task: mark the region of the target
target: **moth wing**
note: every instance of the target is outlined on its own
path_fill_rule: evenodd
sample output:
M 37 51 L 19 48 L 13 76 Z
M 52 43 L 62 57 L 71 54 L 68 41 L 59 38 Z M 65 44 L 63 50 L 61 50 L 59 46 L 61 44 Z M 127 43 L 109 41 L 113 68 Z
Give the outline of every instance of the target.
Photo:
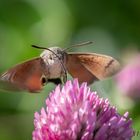
M 94 81 L 97 80 L 97 77 L 84 67 L 84 66 L 81 62 L 77 55 L 78 54 L 68 54 L 67 57 L 66 67 L 68 71 L 69 74 L 74 78 L 78 78 L 78 80 L 80 83 L 84 82 L 88 82 L 88 84 L 90 84 Z
M 17 85 L 12 83 L 8 81 L 0 80 L 0 91 L 13 91 L 14 92 L 21 91 L 21 90 Z
M 78 60 L 78 64 L 79 63 L 89 72 L 91 73 L 94 78 L 93 79 L 94 82 L 96 79 L 101 80 L 107 77 L 111 76 L 117 72 L 120 68 L 120 65 L 118 61 L 112 57 L 110 56 L 100 54 L 92 53 L 69 53 L 68 56 L 69 59 L 70 57 L 75 59 Z M 80 68 L 76 67 L 78 68 L 74 70 L 77 71 L 78 74 Z M 84 73 L 80 73 L 80 75 L 78 76 L 85 75 L 86 78 L 86 74 Z M 73 66 L 75 62 L 74 60 L 73 62 L 71 62 Z M 68 67 L 68 71 L 71 71 L 70 67 L 69 69 Z M 69 60 L 68 63 L 70 63 Z
M 40 58 L 35 58 L 30 60 L 17 65 L 14 67 L 10 69 L 3 74 L 1 75 L 0 80 L 1 81 L 0 83 L 4 85 L 3 87 L 5 87 L 10 90 L 12 86 L 12 90 L 14 88 L 16 90 L 27 90 L 31 92 L 37 92 L 41 90 L 43 85 L 42 80 L 43 79 L 41 79 L 44 74 L 44 72 L 43 72 L 45 68 L 44 61 Z

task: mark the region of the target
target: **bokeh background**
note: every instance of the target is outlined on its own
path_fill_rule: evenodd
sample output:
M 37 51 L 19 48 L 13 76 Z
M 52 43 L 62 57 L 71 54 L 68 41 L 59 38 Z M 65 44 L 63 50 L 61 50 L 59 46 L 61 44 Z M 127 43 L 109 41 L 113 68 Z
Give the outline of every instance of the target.
M 95 52 L 110 55 L 118 59 L 123 65 L 128 64 L 130 59 L 134 56 L 139 53 L 140 45 L 140 1 L 136 0 L 125 1 L 109 0 L 105 1 L 101 0 L 49 0 L 0 0 L 0 73 L 1 73 L 16 64 L 37 56 L 42 52 L 40 50 L 32 48 L 31 45 L 33 44 L 44 47 L 59 46 L 63 48 L 80 42 L 89 41 L 94 41 L 93 45 L 77 48 L 73 48 L 72 51 Z M 0 140 L 30 140 L 32 137 L 34 112 L 39 110 L 45 104 L 45 100 L 49 93 L 55 86 L 52 84 L 48 84 L 40 94 L 18 93 L 0 91 Z M 133 120 L 133 127 L 137 134 L 133 139 L 138 140 L 140 139 L 140 108 L 139 101 L 132 100 L 122 95 L 113 77 L 108 79 L 91 85 L 92 90 L 96 90 L 103 98 L 108 98 L 111 104 L 117 107 L 120 114 L 122 114 L 127 111 L 130 111 L 130 116 Z

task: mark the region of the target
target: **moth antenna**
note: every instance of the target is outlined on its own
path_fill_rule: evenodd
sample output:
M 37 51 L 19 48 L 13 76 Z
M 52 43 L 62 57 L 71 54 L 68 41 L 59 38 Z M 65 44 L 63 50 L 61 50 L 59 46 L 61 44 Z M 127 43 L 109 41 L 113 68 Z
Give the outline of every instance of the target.
M 53 53 L 59 60 L 63 68 L 66 78 L 67 81 L 67 74 L 66 69 L 63 63 L 60 59 L 58 55 L 54 52 L 48 48 L 38 46 L 34 45 L 30 45 L 33 47 L 39 49 L 47 50 Z
M 44 50 L 47 50 L 51 52 L 57 56 L 58 58 L 57 54 L 56 54 L 51 50 L 48 48 L 38 46 L 34 45 L 30 45 L 34 48 L 40 49 Z
M 63 51 L 65 51 L 69 50 L 74 47 L 79 47 L 87 45 L 93 44 L 93 41 L 86 41 L 88 42 L 84 42 L 77 44 L 75 44 L 69 47 L 64 49 Z
M 86 41 L 88 42 L 84 42 L 72 45 L 71 47 L 79 46 L 90 45 L 88 44 L 93 44 L 93 41 Z

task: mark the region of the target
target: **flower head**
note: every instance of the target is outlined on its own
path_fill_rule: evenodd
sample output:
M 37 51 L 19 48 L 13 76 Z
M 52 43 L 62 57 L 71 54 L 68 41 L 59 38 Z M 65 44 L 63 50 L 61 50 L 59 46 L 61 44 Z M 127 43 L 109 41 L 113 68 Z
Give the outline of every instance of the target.
M 125 67 L 117 76 L 116 79 L 117 79 L 117 83 L 119 87 L 123 93 L 130 97 L 134 99 L 140 99 L 140 55 L 138 56 L 132 60 L 132 62 Z
M 94 140 L 130 140 L 133 135 L 132 122 L 128 117 L 128 111 L 122 116 L 118 114 L 116 108 L 111 106 L 108 101 L 98 97 L 97 92 L 91 92 L 89 87 L 84 82 L 80 87 L 77 80 L 72 81 L 67 81 L 63 87 L 57 86 L 55 90 L 50 93 L 50 96 L 46 100 L 46 109 L 42 108 L 40 114 L 36 112 L 34 121 L 35 129 L 33 132 L 33 140 Z

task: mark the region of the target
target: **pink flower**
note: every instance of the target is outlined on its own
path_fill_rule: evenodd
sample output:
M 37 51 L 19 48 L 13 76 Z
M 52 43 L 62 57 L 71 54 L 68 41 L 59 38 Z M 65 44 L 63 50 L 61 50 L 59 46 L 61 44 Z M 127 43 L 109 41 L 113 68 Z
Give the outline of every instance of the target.
M 138 56 L 123 69 L 117 76 L 117 78 L 116 76 L 118 86 L 123 93 L 130 97 L 134 99 L 140 99 L 140 55 Z
M 97 92 L 91 92 L 89 87 L 84 82 L 80 87 L 77 80 L 72 81 L 67 81 L 65 85 L 61 88 L 59 84 L 56 88 L 50 95 L 46 100 L 46 109 L 42 108 L 40 114 L 36 112 L 34 122 L 35 129 L 33 132 L 33 140 L 129 140 L 133 137 L 132 121 L 128 117 L 128 111 L 122 116 L 118 114 L 116 108 L 111 106 L 108 101 L 98 97 Z

